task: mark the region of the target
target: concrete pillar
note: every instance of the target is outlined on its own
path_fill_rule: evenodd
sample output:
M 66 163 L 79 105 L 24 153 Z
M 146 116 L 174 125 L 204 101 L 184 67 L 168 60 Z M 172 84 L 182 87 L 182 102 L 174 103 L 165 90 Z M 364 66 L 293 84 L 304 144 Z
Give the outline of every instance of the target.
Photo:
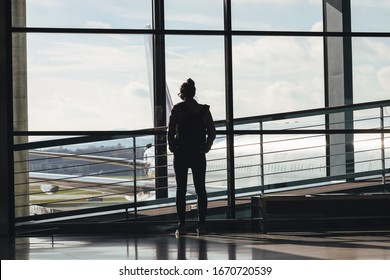
M 327 36 L 324 43 L 325 55 L 325 105 L 328 107 L 353 104 L 352 57 L 351 36 Z M 328 149 L 327 147 L 327 156 L 328 176 L 341 175 L 354 172 L 353 135 L 349 134 L 337 134 L 327 136 Z M 324 0 L 324 28 L 326 32 L 351 32 L 351 15 L 350 0 Z M 353 129 L 353 112 L 331 114 L 327 116 L 327 129 Z
M 26 33 L 14 33 L 12 37 L 12 44 L 13 82 L 13 123 L 15 131 L 28 131 L 28 118 L 27 95 L 27 61 L 26 38 Z M 29 197 L 28 195 L 29 191 L 28 156 L 28 151 L 22 151 L 14 153 L 15 169 L 15 213 L 16 217 L 29 215 Z M 20 0 L 18 1 L 12 1 L 12 22 L 15 27 L 26 27 L 26 0 Z M 14 142 L 15 144 L 28 142 L 28 137 L 24 136 L 19 136 L 14 138 Z

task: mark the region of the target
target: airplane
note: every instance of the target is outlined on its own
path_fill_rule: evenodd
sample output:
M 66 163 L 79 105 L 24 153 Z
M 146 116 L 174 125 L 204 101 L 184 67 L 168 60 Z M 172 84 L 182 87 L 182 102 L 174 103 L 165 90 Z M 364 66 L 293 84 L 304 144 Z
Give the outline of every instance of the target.
M 126 195 L 126 198 L 130 199 L 133 192 L 134 183 L 134 179 L 120 179 L 97 176 L 85 176 L 47 173 L 39 172 L 29 172 L 30 183 L 41 184 L 41 190 L 48 194 L 53 194 L 58 192 L 61 188 L 74 188 L 105 193 L 118 194 Z M 260 157 L 258 140 L 258 136 L 239 136 L 235 138 L 236 150 L 236 177 L 240 180 L 245 179 L 246 184 L 255 185 L 260 185 Z M 216 142 L 212 149 L 207 155 L 207 188 L 209 192 L 222 190 L 226 189 L 226 143 L 223 139 Z M 122 166 L 129 168 L 134 168 L 134 161 L 130 159 L 105 157 L 101 156 L 81 155 L 30 150 L 30 154 L 42 157 L 63 158 L 98 163 L 112 164 Z M 145 179 L 136 179 L 137 189 L 138 192 L 147 192 L 151 193 L 155 191 L 154 178 L 155 173 L 154 147 L 150 148 L 150 156 L 145 160 L 135 160 L 136 168 L 145 170 Z M 172 159 L 172 155 L 168 154 L 168 186 L 171 196 L 174 195 L 175 181 Z M 277 163 L 269 164 L 265 163 L 267 173 L 275 172 L 281 174 L 291 170 L 286 169 L 294 167 L 289 164 L 285 164 L 283 170 L 277 167 Z M 277 155 L 279 161 L 286 160 L 291 152 L 287 150 L 282 154 Z M 189 178 L 189 193 L 194 193 L 192 178 L 190 171 Z M 309 169 L 314 173 L 319 166 L 315 166 L 314 163 L 308 165 Z M 280 181 L 282 174 L 277 178 Z M 305 166 L 300 166 L 301 170 Z
M 266 185 L 312 178 L 326 177 L 326 161 L 325 156 L 326 142 L 324 136 L 315 135 L 275 136 L 264 135 L 262 144 L 259 135 L 236 135 L 234 139 L 235 149 L 235 166 L 236 188 Z M 92 155 L 80 155 L 33 150 L 29 151 L 30 154 L 45 157 L 59 157 L 97 163 L 106 163 L 145 170 L 145 178 L 139 179 L 122 179 L 97 176 L 83 176 L 60 174 L 52 174 L 40 172 L 29 172 L 30 183 L 41 184 L 41 190 L 47 194 L 57 194 L 61 189 L 74 188 L 90 191 L 97 191 L 103 194 L 112 195 L 122 195 L 128 200 L 142 199 L 141 200 L 155 199 L 155 187 L 154 174 L 155 162 L 154 147 L 150 147 L 148 158 L 140 160 L 107 157 Z M 206 187 L 208 192 L 227 190 L 226 138 L 222 136 L 216 139 L 212 148 L 207 155 L 207 175 Z M 152 93 L 152 36 L 148 34 L 145 38 L 145 46 L 151 91 Z M 168 192 L 170 197 L 174 196 L 176 186 L 172 161 L 173 155 L 168 153 Z M 174 108 L 168 85 L 166 85 L 166 94 L 167 114 Z M 190 171 L 188 193 L 195 194 L 192 178 Z M 361 165 L 359 169 L 368 169 L 367 165 Z M 378 161 L 373 159 L 370 168 Z M 261 144 L 265 152 L 261 154 Z M 137 190 L 133 190 L 136 184 Z
M 268 137 L 263 144 L 265 151 L 262 166 L 260 162 L 260 140 L 258 135 L 243 135 L 235 137 L 235 166 L 236 188 L 252 187 L 264 185 L 268 185 L 298 180 L 326 177 L 325 146 L 325 137 L 315 135 L 281 137 Z M 97 176 L 84 176 L 30 172 L 30 183 L 41 184 L 41 190 L 48 194 L 57 194 L 59 190 L 68 188 L 89 191 L 100 192 L 103 196 L 116 195 L 124 196 L 127 200 L 134 201 L 136 196 L 137 201 L 155 199 L 154 147 L 150 147 L 149 156 L 145 159 L 137 160 L 86 155 L 79 155 L 32 150 L 30 153 L 44 157 L 61 157 L 97 163 L 110 163 L 128 168 L 137 168 L 145 170 L 145 177 L 136 180 L 136 190 L 134 189 L 135 179 L 121 179 Z M 206 187 L 208 192 L 227 190 L 226 171 L 226 143 L 225 139 L 219 139 L 207 155 L 207 176 Z M 357 172 L 361 172 L 380 168 L 380 159 L 373 156 L 372 148 L 373 142 L 378 142 L 376 138 L 366 143 L 357 141 L 356 145 L 365 146 L 358 149 L 371 153 L 369 164 L 356 165 Z M 168 191 L 169 197 L 174 197 L 176 185 L 171 154 L 168 154 Z M 189 179 L 188 194 L 195 194 L 191 172 L 189 172 Z
M 109 189 L 109 193 L 118 194 L 125 194 L 130 193 L 134 186 L 134 180 L 112 178 L 97 176 L 84 176 L 76 175 L 58 174 L 38 172 L 30 172 L 29 175 L 30 179 L 30 183 L 42 183 L 41 188 L 42 191 L 48 194 L 53 194 L 59 191 L 60 188 L 58 182 L 64 187 L 65 186 L 81 189 L 85 189 L 89 191 L 94 191 L 105 192 L 105 190 Z M 143 168 L 145 167 L 145 161 L 141 160 L 131 160 L 123 158 L 89 155 L 81 155 L 65 153 L 31 150 L 28 154 L 48 158 L 59 158 L 85 161 L 92 163 L 110 164 L 124 167 Z M 137 187 L 139 192 L 154 191 L 154 184 L 149 180 L 137 180 Z M 100 173 L 95 175 L 101 175 Z

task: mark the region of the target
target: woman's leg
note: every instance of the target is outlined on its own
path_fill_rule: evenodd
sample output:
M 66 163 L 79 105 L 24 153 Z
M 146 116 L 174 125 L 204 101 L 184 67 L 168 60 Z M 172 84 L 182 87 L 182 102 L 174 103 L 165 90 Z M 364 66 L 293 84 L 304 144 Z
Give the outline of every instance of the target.
M 177 186 L 176 195 L 176 205 L 177 213 L 179 221 L 179 225 L 185 226 L 186 199 L 187 185 L 188 170 L 188 166 L 185 157 L 182 155 L 176 155 L 175 153 L 174 162 L 174 166 Z
M 196 193 L 197 193 L 198 211 L 199 218 L 198 219 L 199 224 L 202 225 L 204 224 L 206 219 L 207 205 L 207 194 L 205 184 L 206 165 L 206 161 L 205 154 L 202 153 L 200 157 L 196 158 L 192 163 L 191 167 L 192 169 L 193 177 Z

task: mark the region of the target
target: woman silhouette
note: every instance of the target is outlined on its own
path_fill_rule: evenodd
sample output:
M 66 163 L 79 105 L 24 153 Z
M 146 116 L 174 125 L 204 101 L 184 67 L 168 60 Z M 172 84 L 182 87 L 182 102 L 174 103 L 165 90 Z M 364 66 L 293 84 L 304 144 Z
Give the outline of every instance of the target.
M 199 104 L 194 98 L 196 90 L 194 81 L 190 78 L 181 85 L 179 96 L 184 101 L 175 105 L 172 109 L 169 122 L 168 141 L 170 151 L 174 153 L 174 166 L 177 186 L 176 197 L 176 205 L 179 225 L 176 231 L 176 235 L 181 235 L 186 233 L 186 225 L 185 216 L 188 168 L 192 170 L 194 184 L 197 196 L 198 212 L 198 221 L 197 234 L 203 234 L 206 217 L 207 207 L 207 195 L 205 185 L 206 161 L 206 154 L 210 149 L 216 136 L 216 132 L 212 116 L 209 110 L 209 106 Z

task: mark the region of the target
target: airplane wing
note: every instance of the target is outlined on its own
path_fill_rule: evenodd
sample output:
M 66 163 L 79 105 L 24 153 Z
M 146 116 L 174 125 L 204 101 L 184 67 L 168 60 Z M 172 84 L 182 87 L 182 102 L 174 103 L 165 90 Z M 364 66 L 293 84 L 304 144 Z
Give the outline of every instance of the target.
M 105 163 L 122 166 L 130 167 L 134 167 L 134 166 L 143 168 L 145 165 L 145 161 L 136 159 L 136 160 L 122 158 L 110 157 L 91 155 L 81 155 L 65 153 L 51 152 L 44 151 L 30 150 L 28 154 L 48 157 L 57 158 L 62 158 L 79 160 L 91 162 L 101 163 Z
M 68 189 L 104 193 L 102 194 L 122 195 L 127 198 L 134 196 L 136 186 L 137 195 L 155 191 L 155 183 L 154 178 L 147 178 L 142 180 L 137 179 L 135 184 L 134 179 L 123 179 L 98 176 L 87 176 L 60 174 L 37 172 L 29 172 L 29 182 L 32 183 L 39 184 L 42 191 L 47 194 L 52 194 L 56 193 L 60 190 L 70 190 Z M 142 160 L 136 160 L 121 158 L 91 155 L 81 155 L 65 153 L 52 152 L 32 150 L 28 152 L 32 155 L 53 158 L 63 158 L 75 160 L 116 165 L 128 167 L 145 168 L 146 161 Z
M 80 176 L 61 174 L 56 174 L 33 172 L 29 172 L 30 183 L 40 184 L 42 191 L 49 193 L 56 193 L 60 188 L 67 189 L 73 189 L 89 191 L 96 191 L 104 193 L 125 195 L 134 194 L 135 185 L 133 179 L 123 179 L 92 176 Z M 136 183 L 137 192 L 155 191 L 154 180 L 137 180 Z

